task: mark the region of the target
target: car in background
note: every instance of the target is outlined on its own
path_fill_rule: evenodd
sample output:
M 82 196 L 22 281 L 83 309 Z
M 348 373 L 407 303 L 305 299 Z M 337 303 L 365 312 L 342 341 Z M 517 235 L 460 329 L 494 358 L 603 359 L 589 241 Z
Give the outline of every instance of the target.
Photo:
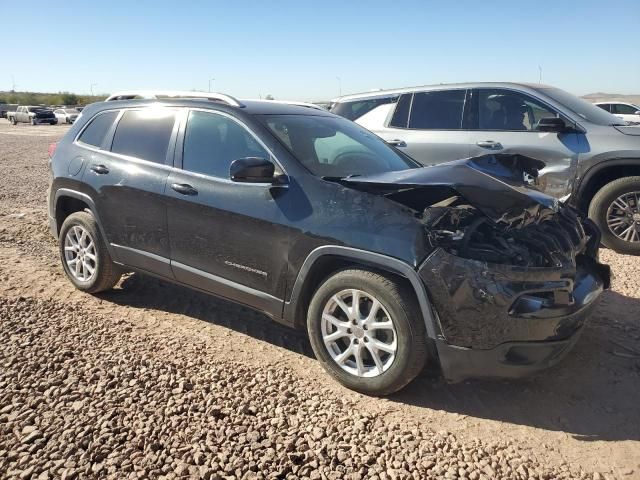
M 595 105 L 606 111 L 615 115 L 630 124 L 636 125 L 640 124 L 640 106 L 631 103 L 621 102 L 597 102 Z
M 18 104 L 0 104 L 0 118 L 7 118 L 7 113 L 10 111 L 14 111 L 18 108 Z
M 77 119 L 81 112 L 74 108 L 62 108 L 54 110 L 53 112 L 57 120 L 62 123 L 71 124 Z
M 527 175 L 527 180 L 540 190 L 562 201 L 567 201 L 594 220 L 602 231 L 602 240 L 605 245 L 621 253 L 640 254 L 640 128 L 629 126 L 621 119 L 586 101 L 557 88 L 538 84 L 496 83 L 467 83 L 407 88 L 350 95 L 333 100 L 331 111 L 352 120 L 376 134 L 423 165 L 433 165 L 461 158 L 467 158 L 489 153 L 520 154 L 543 161 L 545 165 L 536 176 Z
M 58 122 L 53 112 L 50 108 L 39 106 L 18 106 L 16 111 L 7 112 L 7 118 L 14 126 L 18 123 L 29 123 L 32 125 L 47 123 L 54 126 Z

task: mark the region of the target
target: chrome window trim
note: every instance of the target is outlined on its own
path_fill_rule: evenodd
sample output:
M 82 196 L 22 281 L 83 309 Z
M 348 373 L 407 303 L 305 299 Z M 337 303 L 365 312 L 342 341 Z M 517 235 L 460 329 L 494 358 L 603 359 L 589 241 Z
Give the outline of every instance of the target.
M 107 113 L 116 111 L 118 113 L 121 109 L 119 108 L 110 109 L 101 111 L 97 113 L 90 119 L 85 124 L 76 135 L 72 143 L 81 147 L 99 151 L 104 152 L 100 148 L 83 142 L 79 140 L 80 137 L 83 133 L 94 120 L 99 116 Z M 114 121 L 115 123 L 119 119 L 119 115 Z

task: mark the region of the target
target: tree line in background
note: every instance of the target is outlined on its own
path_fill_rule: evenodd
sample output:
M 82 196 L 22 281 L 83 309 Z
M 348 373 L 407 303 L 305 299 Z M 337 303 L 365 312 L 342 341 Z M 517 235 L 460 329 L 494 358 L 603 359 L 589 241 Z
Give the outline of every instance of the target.
M 0 104 L 37 105 L 65 105 L 69 106 L 80 105 L 86 105 L 90 103 L 101 101 L 105 99 L 107 95 L 80 95 L 68 92 L 50 93 L 24 92 L 0 92 Z

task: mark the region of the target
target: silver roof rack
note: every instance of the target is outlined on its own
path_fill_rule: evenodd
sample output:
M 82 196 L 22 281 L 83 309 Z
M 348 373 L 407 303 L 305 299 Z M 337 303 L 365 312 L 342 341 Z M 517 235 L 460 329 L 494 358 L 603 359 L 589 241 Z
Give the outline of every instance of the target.
M 192 91 L 174 91 L 152 90 L 130 90 L 126 91 L 115 92 L 104 100 L 108 101 L 138 99 L 182 98 L 195 98 L 206 99 L 214 101 L 223 102 L 236 107 L 244 107 L 245 105 L 232 96 L 220 93 Z
M 277 100 L 255 99 L 244 99 L 247 101 L 251 101 L 269 103 L 279 104 L 286 105 L 292 105 L 297 106 L 306 107 L 318 110 L 325 110 L 325 109 L 315 104 L 307 102 L 294 101 L 284 100 Z

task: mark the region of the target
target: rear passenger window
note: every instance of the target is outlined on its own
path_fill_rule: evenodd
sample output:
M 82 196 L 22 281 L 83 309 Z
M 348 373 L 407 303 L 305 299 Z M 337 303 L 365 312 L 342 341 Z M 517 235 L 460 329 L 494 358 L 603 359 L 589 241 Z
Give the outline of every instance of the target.
M 134 157 L 161 164 L 165 163 L 168 148 L 175 121 L 175 111 L 162 108 L 149 108 L 142 110 L 133 110 L 125 111 L 116 129 L 111 149 L 112 152 Z
M 411 107 L 409 119 L 409 128 L 414 129 L 425 129 L 456 130 L 461 129 L 463 111 L 466 92 L 465 90 L 452 90 L 450 91 L 439 91 L 415 93 Z
M 229 118 L 222 115 L 193 110 L 189 115 L 185 135 L 183 151 L 183 169 L 192 172 L 228 179 L 230 166 L 234 160 L 250 157 L 258 157 L 268 159 L 270 155 L 245 128 Z
M 97 147 L 101 146 L 104 140 L 106 133 L 109 131 L 119 112 L 117 111 L 110 111 L 105 113 L 99 114 L 94 118 L 84 130 L 78 139 L 80 142 Z
M 600 108 L 608 112 L 611 112 L 611 106 L 608 104 L 599 104 L 601 105 L 596 105 Z

